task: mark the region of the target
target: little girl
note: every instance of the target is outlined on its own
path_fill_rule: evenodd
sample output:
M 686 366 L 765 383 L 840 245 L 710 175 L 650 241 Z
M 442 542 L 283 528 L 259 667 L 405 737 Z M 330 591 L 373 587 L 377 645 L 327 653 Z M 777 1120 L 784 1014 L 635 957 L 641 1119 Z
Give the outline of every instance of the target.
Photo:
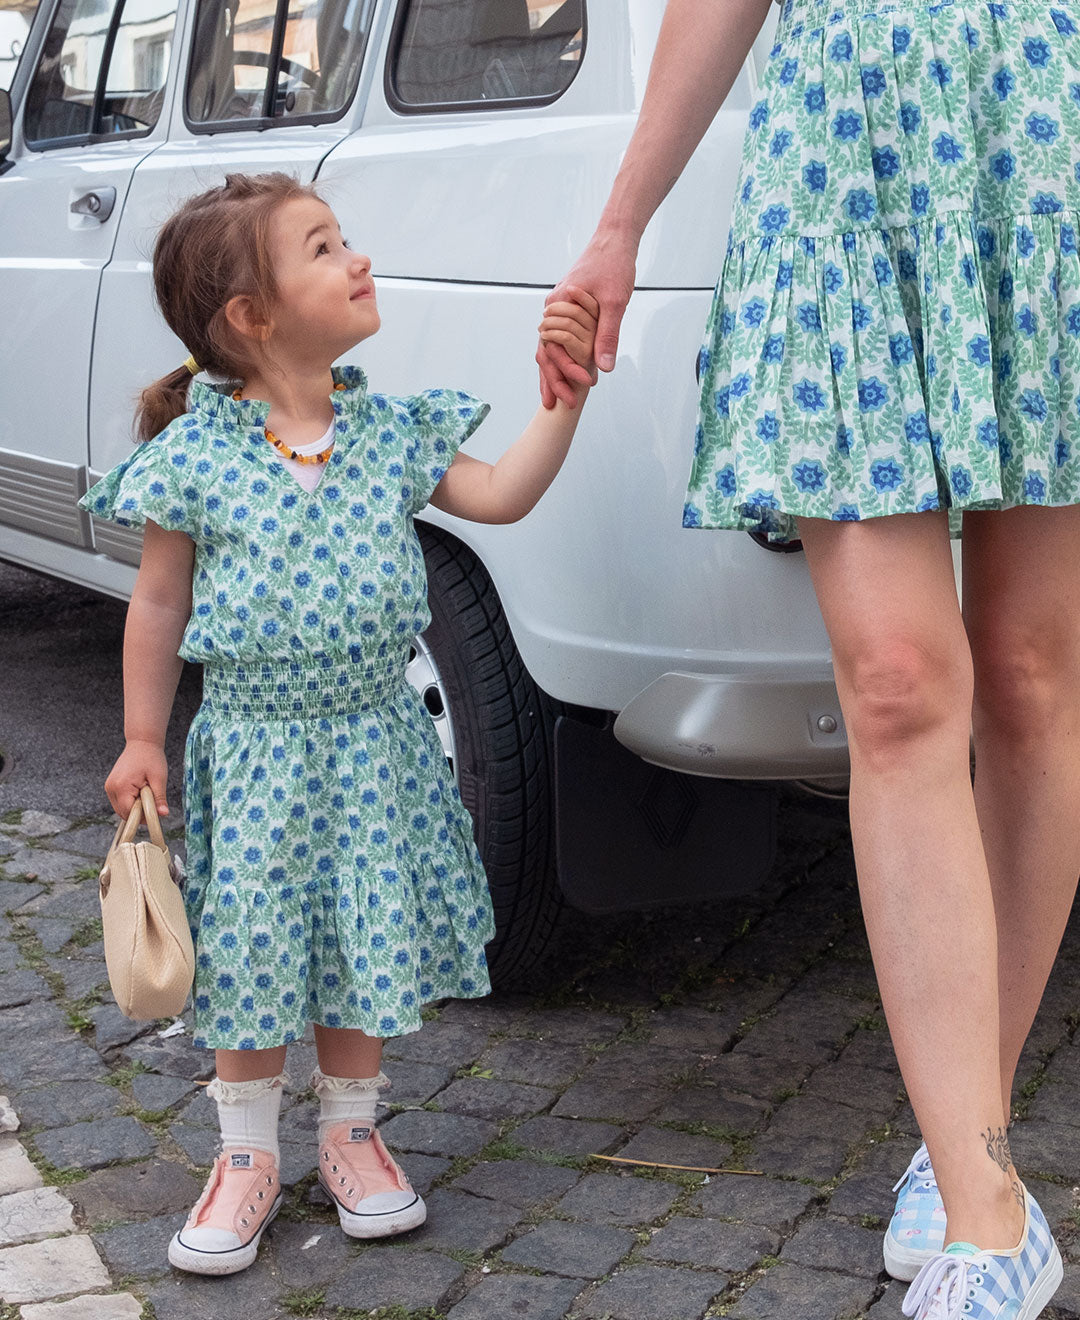
M 154 253 L 155 288 L 166 322 L 191 351 L 186 364 L 143 391 L 138 414 L 139 448 L 80 501 L 96 517 L 145 528 L 142 560 L 127 616 L 124 649 L 125 747 L 104 785 L 115 811 L 125 816 L 144 783 L 167 815 L 164 737 L 183 659 L 204 665 L 204 699 L 187 736 L 184 794 L 188 863 L 185 899 L 196 948 L 194 1043 L 216 1051 L 216 1076 L 207 1091 L 218 1104 L 223 1144 L 207 1185 L 167 1252 L 172 1265 L 200 1274 L 232 1274 L 253 1262 L 262 1233 L 281 1205 L 277 1130 L 286 1048 L 313 1021 L 319 1062 L 311 1082 L 320 1101 L 318 1173 L 349 1236 L 376 1239 L 421 1225 L 426 1209 L 374 1128 L 383 1037 L 416 1031 L 425 1001 L 489 992 L 484 946 L 494 933 L 491 902 L 470 826 L 426 710 L 404 680 L 411 639 L 429 624 L 424 563 L 412 518 L 427 504 L 477 522 L 508 523 L 526 515 L 552 482 L 568 450 L 588 387 L 580 387 L 574 406 L 540 411 L 494 466 L 457 452 L 489 409 L 467 393 L 439 388 L 402 398 L 370 393 L 362 371 L 330 364 L 380 328 L 369 259 L 351 251 L 332 212 L 313 190 L 282 174 L 239 176 L 190 200 L 163 226 Z M 590 371 L 595 305 L 548 308 L 540 332 Z M 202 370 L 228 385 L 191 381 Z

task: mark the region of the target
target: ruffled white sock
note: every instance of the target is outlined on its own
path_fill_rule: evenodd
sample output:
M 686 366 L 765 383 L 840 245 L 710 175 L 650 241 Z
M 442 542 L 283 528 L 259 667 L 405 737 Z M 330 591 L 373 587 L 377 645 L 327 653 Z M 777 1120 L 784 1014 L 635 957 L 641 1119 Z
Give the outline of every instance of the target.
M 278 1124 L 283 1087 L 289 1079 L 283 1072 L 277 1076 L 242 1082 L 227 1082 L 215 1076 L 207 1088 L 207 1095 L 217 1103 L 223 1148 L 236 1147 L 261 1150 L 272 1155 L 276 1163 L 281 1164 L 278 1137 Z
M 318 1122 L 318 1138 L 321 1145 L 330 1126 L 345 1120 L 363 1120 L 374 1126 L 379 1093 L 390 1086 L 390 1081 L 381 1071 L 374 1077 L 361 1079 L 330 1076 L 316 1068 L 311 1077 L 311 1085 L 320 1101 L 320 1114 Z

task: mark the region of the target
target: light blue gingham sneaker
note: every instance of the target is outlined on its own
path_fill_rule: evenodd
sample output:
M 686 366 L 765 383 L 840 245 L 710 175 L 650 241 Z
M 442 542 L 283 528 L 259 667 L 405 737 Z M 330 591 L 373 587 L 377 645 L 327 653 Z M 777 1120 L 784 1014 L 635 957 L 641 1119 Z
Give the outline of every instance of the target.
M 893 1190 L 899 1193 L 893 1215 L 884 1237 L 883 1252 L 886 1270 L 894 1279 L 911 1282 L 929 1259 L 943 1250 L 945 1240 L 946 1214 L 925 1142 L 919 1148 Z
M 984 1251 L 968 1243 L 956 1242 L 927 1261 L 911 1284 L 902 1305 L 903 1314 L 916 1320 L 1036 1320 L 1056 1291 L 1064 1275 L 1061 1257 L 1041 1208 L 1025 1189 L 1025 1226 L 1019 1245 L 1011 1251 Z

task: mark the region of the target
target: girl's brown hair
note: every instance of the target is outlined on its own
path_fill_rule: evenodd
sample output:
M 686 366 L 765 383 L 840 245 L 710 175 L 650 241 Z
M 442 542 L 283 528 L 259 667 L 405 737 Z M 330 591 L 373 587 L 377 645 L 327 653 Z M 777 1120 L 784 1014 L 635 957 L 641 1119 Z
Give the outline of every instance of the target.
M 249 364 L 242 358 L 225 314 L 226 303 L 239 294 L 251 298 L 259 321 L 267 319 L 278 294 L 268 248 L 269 224 L 276 209 L 287 201 L 318 196 L 314 189 L 281 172 L 256 175 L 229 174 L 222 185 L 189 199 L 163 226 L 156 241 L 153 258 L 154 292 L 166 322 L 194 358 L 200 369 L 225 379 L 242 379 Z M 182 365 L 143 390 L 136 410 L 136 428 L 139 441 L 149 440 L 187 410 L 187 394 L 192 374 Z

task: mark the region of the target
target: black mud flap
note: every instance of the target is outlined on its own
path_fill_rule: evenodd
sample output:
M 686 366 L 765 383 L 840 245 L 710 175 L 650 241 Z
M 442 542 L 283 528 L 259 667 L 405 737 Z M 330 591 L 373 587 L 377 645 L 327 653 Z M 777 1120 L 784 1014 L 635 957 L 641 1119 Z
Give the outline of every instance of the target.
M 775 858 L 778 787 L 774 783 L 725 780 L 687 775 L 648 764 L 615 740 L 610 721 L 603 727 L 564 715 L 555 724 L 557 875 L 567 902 L 580 911 L 597 914 L 703 901 L 750 892 L 764 881 Z

